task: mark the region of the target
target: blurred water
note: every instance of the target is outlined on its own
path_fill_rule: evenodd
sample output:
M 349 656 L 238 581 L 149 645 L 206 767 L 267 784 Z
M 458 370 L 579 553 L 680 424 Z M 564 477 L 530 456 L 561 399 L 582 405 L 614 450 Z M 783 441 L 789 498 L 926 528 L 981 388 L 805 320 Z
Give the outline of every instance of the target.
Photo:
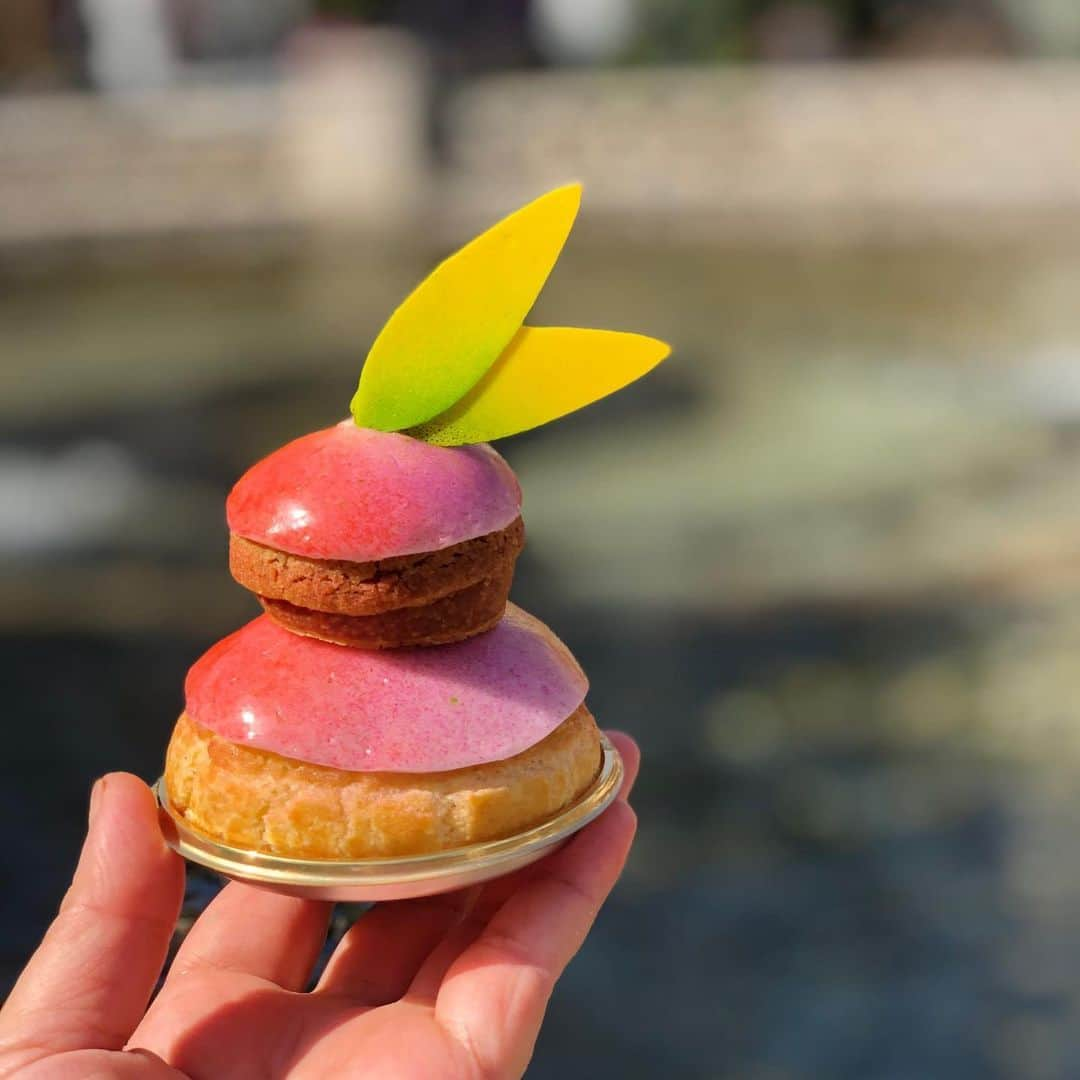
M 1076 253 L 1052 247 L 832 252 L 641 248 L 588 233 L 566 255 L 535 320 L 623 327 L 670 336 L 677 355 L 652 378 L 589 411 L 502 447 L 525 485 L 529 539 L 514 597 L 557 629 L 589 670 L 596 716 L 637 736 L 646 756 L 637 796 L 642 833 L 626 877 L 554 1000 L 531 1074 L 765 1078 L 1056 1077 L 1080 1069 L 1076 1016 L 1080 881 L 1070 849 L 1077 826 L 1080 516 L 1073 491 L 1080 310 L 1073 299 Z M 0 979 L 10 981 L 56 906 L 77 849 L 90 780 L 112 767 L 156 776 L 188 664 L 256 607 L 227 577 L 221 501 L 233 477 L 260 453 L 343 414 L 367 339 L 433 252 L 339 249 L 267 255 L 12 273 L 0 290 L 0 320 L 12 389 L 1 406 L 10 437 L 0 467 L 7 566 L 0 582 L 1 676 L 12 708 L 0 774 L 0 811 L 24 825 L 10 837 L 0 893 Z

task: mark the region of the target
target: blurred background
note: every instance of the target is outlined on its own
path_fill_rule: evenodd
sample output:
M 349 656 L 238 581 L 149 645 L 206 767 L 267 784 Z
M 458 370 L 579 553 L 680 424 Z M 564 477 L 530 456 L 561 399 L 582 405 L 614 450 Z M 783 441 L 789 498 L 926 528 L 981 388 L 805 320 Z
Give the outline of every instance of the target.
M 0 990 L 9 985 L 56 908 L 80 843 L 90 780 L 114 767 L 156 777 L 190 662 L 257 609 L 227 575 L 223 497 L 242 469 L 281 442 L 344 416 L 366 348 L 394 305 L 437 259 L 505 212 L 567 178 L 586 181 L 584 212 L 533 321 L 639 330 L 672 340 L 676 356 L 643 382 L 571 419 L 500 445 L 524 483 L 529 540 L 514 598 L 557 628 L 591 672 L 593 712 L 641 741 L 640 838 L 625 879 L 555 997 L 530 1076 L 876 1080 L 1080 1076 L 1080 498 L 1080 6 L 1070 0 L 356 0 L 5 0 L 0 7 L 0 679 L 7 695 L 0 815 L 12 823 L 0 872 Z M 216 887 L 193 875 L 188 917 Z

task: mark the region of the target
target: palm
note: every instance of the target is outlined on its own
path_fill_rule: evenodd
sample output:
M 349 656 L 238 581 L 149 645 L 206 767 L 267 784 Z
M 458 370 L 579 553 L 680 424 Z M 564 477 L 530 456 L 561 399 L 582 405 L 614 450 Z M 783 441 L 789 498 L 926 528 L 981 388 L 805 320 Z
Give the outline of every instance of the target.
M 554 983 L 580 944 L 624 862 L 633 833 L 633 815 L 624 801 L 637 768 L 637 749 L 626 736 L 614 735 L 628 767 L 620 802 L 552 856 L 523 871 L 470 891 L 376 906 L 353 926 L 339 944 L 314 990 L 304 992 L 326 935 L 329 906 L 232 884 L 224 889 L 190 930 L 152 1007 L 143 1011 L 165 954 L 184 883 L 181 862 L 160 841 L 152 797 L 143 784 L 120 774 L 108 778 L 110 797 L 95 811 L 78 871 L 60 914 L 0 1014 L 0 1078 L 18 1072 L 29 1080 L 95 1075 L 153 1080 L 211 1077 L 281 1077 L 290 1080 L 368 1075 L 392 1078 L 519 1077 L 526 1067 Z
M 212 1077 L 274 1076 L 296 1080 L 350 1075 L 350 1068 L 377 1076 L 402 1076 L 404 1062 L 416 1077 L 452 1077 L 464 1074 L 464 1062 L 445 1032 L 435 1021 L 432 1008 L 400 1001 L 382 1006 L 368 1006 L 341 996 L 292 993 L 262 978 L 234 974 L 206 972 L 193 977 L 160 999 L 135 1036 L 135 1041 L 152 1049 L 187 1073 Z

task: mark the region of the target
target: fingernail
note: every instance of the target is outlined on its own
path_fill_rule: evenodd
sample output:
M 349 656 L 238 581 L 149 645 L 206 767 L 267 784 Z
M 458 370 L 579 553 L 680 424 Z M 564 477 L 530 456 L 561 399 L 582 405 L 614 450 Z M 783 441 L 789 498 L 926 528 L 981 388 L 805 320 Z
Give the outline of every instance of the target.
M 94 820 L 95 815 L 100 807 L 105 786 L 105 778 L 99 778 L 93 785 L 91 791 L 89 805 L 89 824 L 92 825 Z

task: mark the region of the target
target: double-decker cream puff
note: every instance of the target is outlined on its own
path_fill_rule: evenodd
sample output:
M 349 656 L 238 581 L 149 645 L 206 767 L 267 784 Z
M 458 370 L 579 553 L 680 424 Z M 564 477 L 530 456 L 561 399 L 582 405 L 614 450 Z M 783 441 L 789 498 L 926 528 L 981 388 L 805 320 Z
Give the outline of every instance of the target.
M 520 489 L 512 470 L 487 442 L 538 426 L 624 386 L 659 363 L 670 350 L 652 337 L 600 330 L 522 325 L 570 230 L 581 194 L 576 184 L 549 192 L 503 220 L 442 263 L 395 311 L 369 350 L 348 421 L 294 440 L 257 463 L 236 484 L 227 501 L 231 572 L 263 605 L 265 614 L 210 649 L 188 674 L 185 707 L 169 744 L 164 782 L 170 806 L 193 829 L 235 849 L 291 857 L 341 861 L 432 853 L 513 835 L 551 818 L 583 795 L 602 768 L 601 736 L 585 704 L 587 679 L 553 632 L 507 601 L 515 563 L 524 543 Z

